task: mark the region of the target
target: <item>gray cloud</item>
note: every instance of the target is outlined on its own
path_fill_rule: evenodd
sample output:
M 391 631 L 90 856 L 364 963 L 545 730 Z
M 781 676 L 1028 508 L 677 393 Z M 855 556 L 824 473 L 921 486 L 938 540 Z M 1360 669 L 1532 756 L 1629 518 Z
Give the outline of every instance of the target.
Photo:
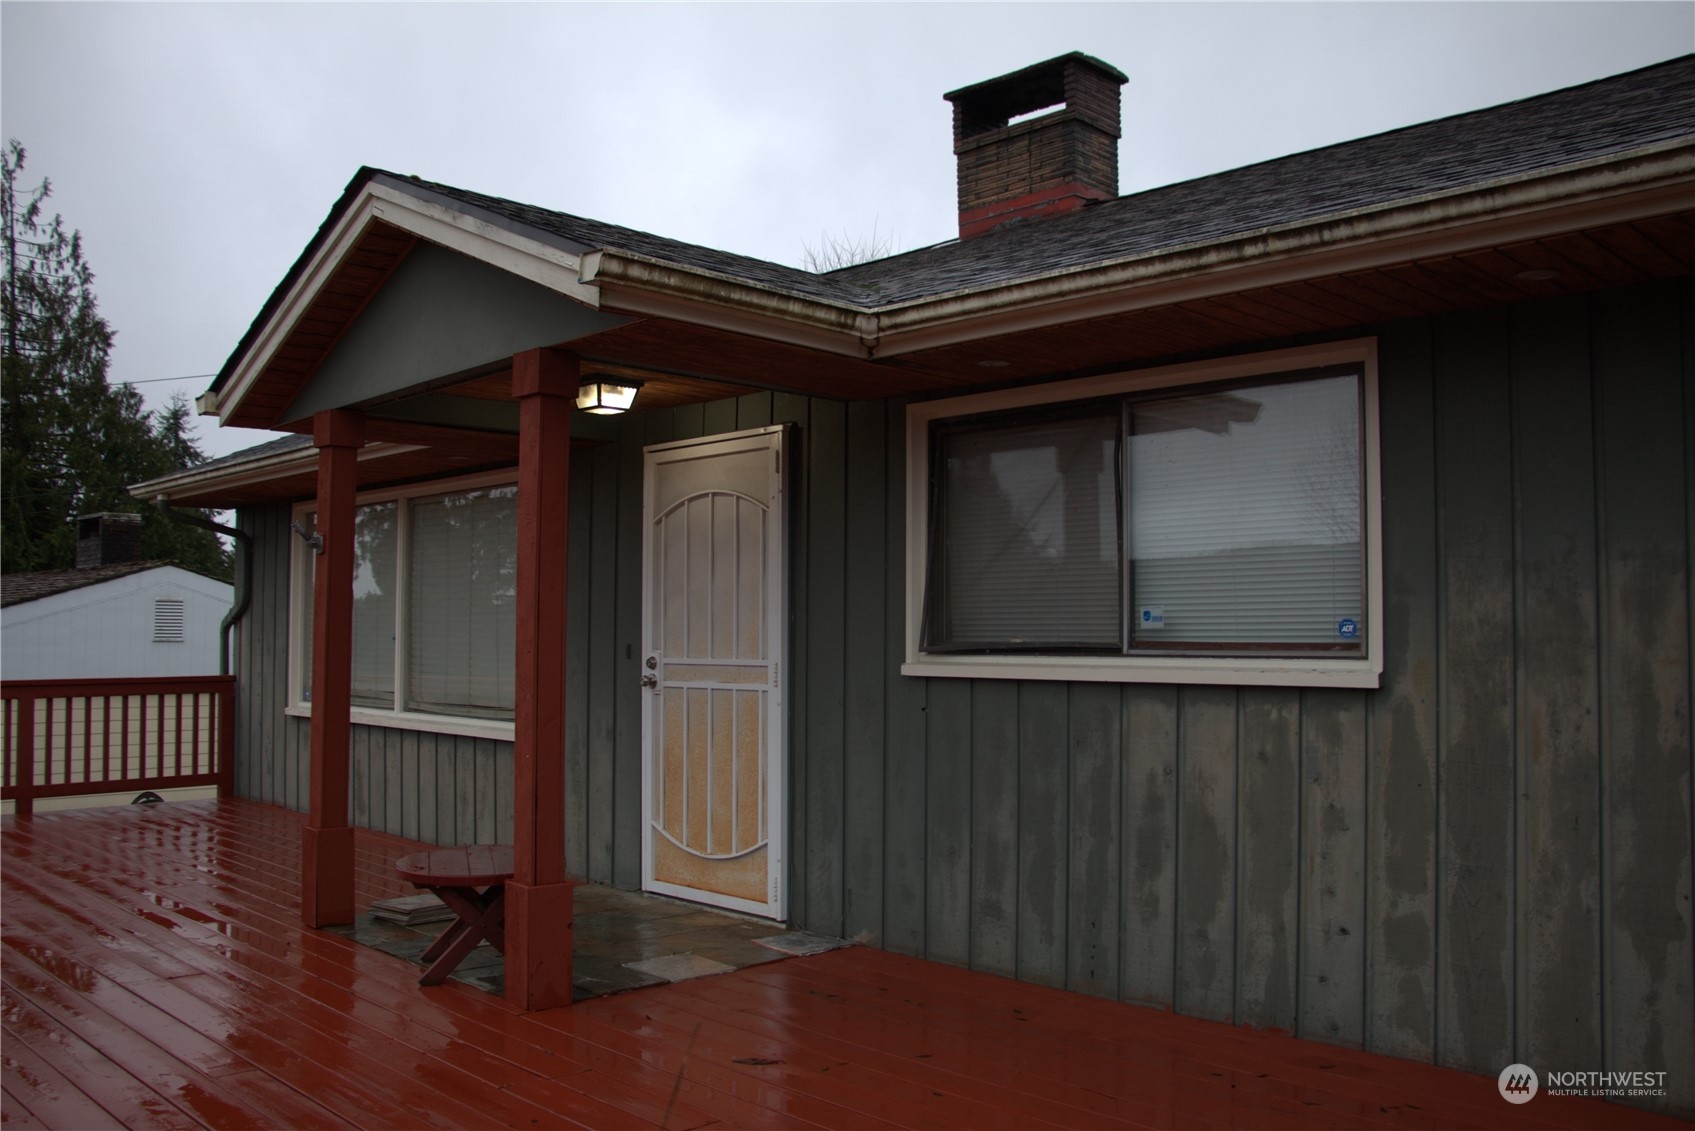
M 0 4 L 0 125 L 30 149 L 30 174 L 54 180 L 54 207 L 83 232 L 104 312 L 118 332 L 112 378 L 143 381 L 217 370 L 359 164 L 370 164 L 796 265 L 823 233 L 892 233 L 900 250 L 949 238 L 955 230 L 950 123 L 942 92 L 1074 49 L 1092 53 L 1127 72 L 1121 190 L 1129 192 L 1597 78 L 1695 50 L 1695 6 L 1686 3 L 962 4 L 681 5 L 503 4 L 190 5 L 27 3 Z M 208 451 L 234 451 L 257 437 L 202 430 Z M 156 404 L 175 387 L 197 394 L 205 381 L 142 386 Z

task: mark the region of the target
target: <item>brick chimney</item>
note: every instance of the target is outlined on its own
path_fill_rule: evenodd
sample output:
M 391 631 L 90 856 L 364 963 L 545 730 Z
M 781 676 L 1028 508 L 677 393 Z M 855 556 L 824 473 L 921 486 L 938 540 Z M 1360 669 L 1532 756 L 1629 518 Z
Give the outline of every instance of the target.
M 139 514 L 117 513 L 100 513 L 79 517 L 75 562 L 76 569 L 86 569 L 135 561 L 140 558 L 142 518 Z
M 1117 146 L 1120 135 L 1120 87 L 1129 80 L 1118 70 L 1087 55 L 1075 52 L 943 95 L 953 105 L 960 239 L 971 238 L 1007 223 L 1050 217 L 1079 209 L 1089 202 L 1117 197 Z M 1044 110 L 1048 112 L 1009 124 L 1012 118 Z

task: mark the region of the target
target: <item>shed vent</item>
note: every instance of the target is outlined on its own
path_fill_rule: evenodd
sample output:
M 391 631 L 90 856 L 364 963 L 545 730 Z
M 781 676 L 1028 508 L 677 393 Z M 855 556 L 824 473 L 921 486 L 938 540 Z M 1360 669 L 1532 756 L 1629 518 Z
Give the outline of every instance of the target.
M 154 614 L 153 641 L 159 643 L 179 643 L 185 641 L 185 602 L 179 598 L 159 598 L 154 601 Z

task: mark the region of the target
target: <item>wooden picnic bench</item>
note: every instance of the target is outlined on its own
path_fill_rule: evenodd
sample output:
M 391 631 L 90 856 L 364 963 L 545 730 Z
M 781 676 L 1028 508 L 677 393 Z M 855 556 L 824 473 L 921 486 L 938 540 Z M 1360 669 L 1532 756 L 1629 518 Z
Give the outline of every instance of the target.
M 485 939 L 504 955 L 504 887 L 513 875 L 513 849 L 511 845 L 473 845 L 433 849 L 403 857 L 395 865 L 399 877 L 438 896 L 456 914 L 456 920 L 422 954 L 423 961 L 430 963 L 420 979 L 421 986 L 439 985 Z

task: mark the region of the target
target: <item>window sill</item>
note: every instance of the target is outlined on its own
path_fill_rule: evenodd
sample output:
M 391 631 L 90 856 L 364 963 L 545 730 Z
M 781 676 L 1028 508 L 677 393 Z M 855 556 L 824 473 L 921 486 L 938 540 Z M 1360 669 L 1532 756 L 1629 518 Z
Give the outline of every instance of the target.
M 383 711 L 366 708 L 355 707 L 350 710 L 350 721 L 355 724 L 387 728 L 497 740 L 509 742 L 514 741 L 514 725 L 511 721 L 468 718 L 417 713 Z M 286 707 L 285 714 L 290 717 L 310 719 L 313 715 L 310 703 Z
M 1012 656 L 972 655 L 964 656 L 921 656 L 902 663 L 901 675 L 917 677 L 1000 679 L 1169 684 L 1376 689 L 1380 685 L 1381 665 L 1369 659 L 1323 660 L 1284 658 L 1255 660 L 1241 657 L 1214 660 L 1189 657 Z

